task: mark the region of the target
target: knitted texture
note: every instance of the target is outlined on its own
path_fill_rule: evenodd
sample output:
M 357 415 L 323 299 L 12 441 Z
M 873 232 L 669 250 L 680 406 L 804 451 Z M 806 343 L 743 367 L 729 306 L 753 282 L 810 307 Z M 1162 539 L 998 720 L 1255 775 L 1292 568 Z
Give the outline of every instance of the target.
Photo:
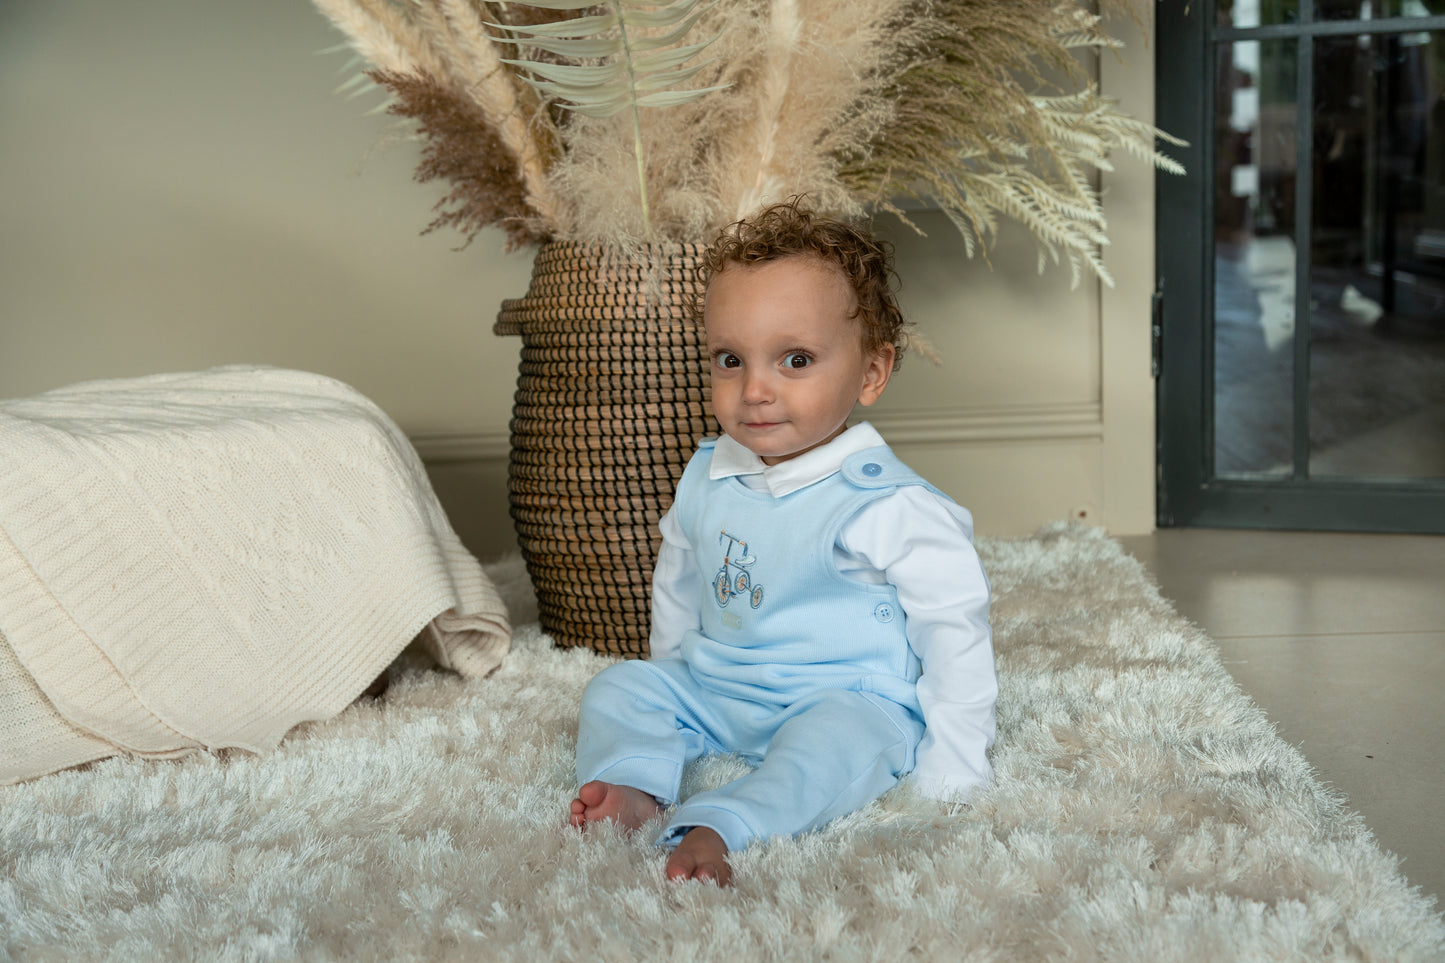
M 270 749 L 295 724 L 331 717 L 356 697 L 415 638 L 442 665 L 466 675 L 485 675 L 498 665 L 511 640 L 505 607 L 480 567 L 454 534 L 406 437 L 382 411 L 350 387 L 322 376 L 266 367 L 232 366 L 208 371 L 86 383 L 0 404 L 0 784 L 123 752 L 162 758 L 201 748 Z

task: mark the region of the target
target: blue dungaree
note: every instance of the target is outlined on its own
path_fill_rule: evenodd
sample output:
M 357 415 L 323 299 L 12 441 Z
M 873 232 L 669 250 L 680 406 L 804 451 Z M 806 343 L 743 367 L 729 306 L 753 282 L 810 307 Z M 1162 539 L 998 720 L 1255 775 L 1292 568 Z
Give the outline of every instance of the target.
M 601 780 L 647 791 L 666 806 L 677 801 L 684 764 L 704 754 L 736 752 L 757 768 L 720 789 L 694 794 L 675 810 L 659 844 L 674 846 L 689 827 L 709 826 L 735 851 L 754 839 L 805 832 L 869 803 L 912 769 L 924 726 L 915 691 L 921 665 L 907 643 L 904 618 L 892 585 L 863 583 L 838 574 L 832 557 L 840 529 L 866 505 L 904 485 L 928 485 L 884 446 L 853 454 L 839 472 L 782 498 L 751 490 L 736 478 L 709 479 L 712 443 L 704 443 L 685 470 L 672 510 L 692 544 L 702 580 L 701 630 L 686 634 L 677 660 L 619 662 L 596 676 L 585 693 L 580 712 L 577 764 L 579 781 Z

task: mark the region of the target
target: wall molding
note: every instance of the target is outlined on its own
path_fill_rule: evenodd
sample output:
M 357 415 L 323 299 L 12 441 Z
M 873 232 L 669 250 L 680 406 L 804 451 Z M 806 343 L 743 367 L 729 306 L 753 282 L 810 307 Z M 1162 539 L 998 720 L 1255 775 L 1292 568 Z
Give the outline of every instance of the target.
M 866 417 L 885 437 L 891 445 L 908 444 L 966 444 L 986 442 L 1079 439 L 1102 440 L 1104 433 L 1102 406 L 1097 402 L 1021 405 L 949 409 L 924 409 L 868 412 Z
M 1097 402 L 1041 405 L 1018 405 L 956 409 L 925 409 L 866 412 L 867 418 L 892 444 L 933 445 L 1062 440 L 1103 440 L 1104 432 L 1102 406 Z M 437 463 L 507 460 L 510 448 L 510 434 L 505 428 L 473 432 L 434 433 L 413 435 L 410 439 L 424 462 Z
M 437 463 L 507 460 L 510 452 L 510 432 L 504 429 L 474 432 L 438 433 L 411 435 L 410 440 L 424 462 Z

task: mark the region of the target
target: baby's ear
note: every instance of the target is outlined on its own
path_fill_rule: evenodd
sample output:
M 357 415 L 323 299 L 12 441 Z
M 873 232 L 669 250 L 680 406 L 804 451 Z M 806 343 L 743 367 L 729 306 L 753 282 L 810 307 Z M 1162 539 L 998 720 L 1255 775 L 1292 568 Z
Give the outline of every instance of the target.
M 864 380 L 858 401 L 862 406 L 872 406 L 882 394 L 893 372 L 896 355 L 896 350 L 893 345 L 885 345 L 870 351 L 868 365 L 865 371 Z

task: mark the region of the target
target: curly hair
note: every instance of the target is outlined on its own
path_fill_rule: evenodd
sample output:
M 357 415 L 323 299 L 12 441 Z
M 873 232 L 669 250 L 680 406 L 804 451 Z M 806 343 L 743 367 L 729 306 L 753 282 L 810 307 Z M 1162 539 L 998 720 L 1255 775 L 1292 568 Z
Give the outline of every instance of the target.
M 692 303 L 692 315 L 701 323 L 705 292 L 713 278 L 732 264 L 748 265 L 789 257 L 812 257 L 837 268 L 854 293 L 855 308 L 852 314 L 862 325 L 865 351 L 878 351 L 887 346 L 894 348 L 894 369 L 898 367 L 907 342 L 904 330 L 911 325 L 904 319 L 895 296 L 899 280 L 893 265 L 893 246 L 850 223 L 817 215 L 801 206 L 801 197 L 775 204 L 724 229 L 705 251 L 702 266 L 703 294 Z

